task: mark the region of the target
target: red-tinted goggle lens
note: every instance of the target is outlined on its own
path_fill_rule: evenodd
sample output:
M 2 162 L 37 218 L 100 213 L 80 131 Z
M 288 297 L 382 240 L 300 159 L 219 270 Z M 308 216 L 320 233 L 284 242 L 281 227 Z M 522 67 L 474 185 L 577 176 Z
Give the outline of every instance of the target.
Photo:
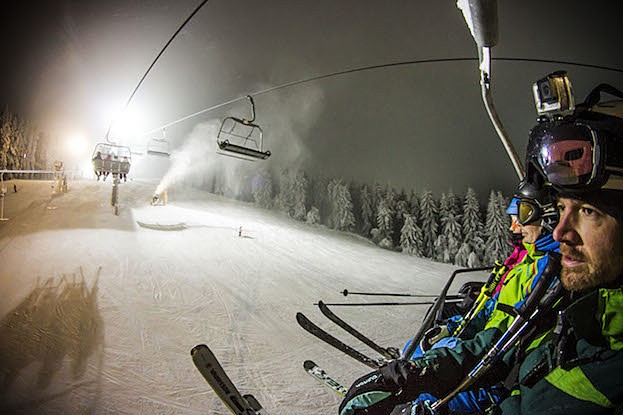
M 570 124 L 553 127 L 538 131 L 539 136 L 531 138 L 531 147 L 528 152 L 535 159 L 545 175 L 548 182 L 554 185 L 563 186 L 579 186 L 589 184 L 596 174 L 595 140 L 592 131 L 583 125 Z

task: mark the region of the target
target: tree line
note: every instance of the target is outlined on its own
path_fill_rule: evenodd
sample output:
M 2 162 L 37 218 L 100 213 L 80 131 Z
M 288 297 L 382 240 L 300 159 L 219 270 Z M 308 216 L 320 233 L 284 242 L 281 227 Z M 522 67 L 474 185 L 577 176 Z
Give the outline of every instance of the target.
M 396 190 L 391 184 L 346 182 L 341 178 L 313 177 L 300 170 L 283 169 L 278 174 L 266 169 L 259 172 L 242 169 L 234 177 L 243 178 L 243 184 L 235 183 L 223 176 L 213 177 L 208 185 L 201 186 L 214 193 L 253 202 L 262 208 L 280 210 L 296 220 L 327 226 L 332 229 L 360 234 L 383 248 L 464 267 L 475 267 L 494 263 L 496 259 L 506 257 L 511 251 L 508 233 L 510 222 L 505 212 L 509 202 L 499 191 L 491 191 L 486 206 L 481 207 L 481 203 L 473 188 L 468 188 L 464 196 L 457 196 L 451 190 L 436 197 L 431 190 L 416 191 Z
M 37 129 L 33 124 L 17 115 L 13 114 L 5 107 L 0 114 L 0 169 L 17 170 L 50 170 L 54 161 L 49 158 L 49 151 L 51 140 L 50 135 Z

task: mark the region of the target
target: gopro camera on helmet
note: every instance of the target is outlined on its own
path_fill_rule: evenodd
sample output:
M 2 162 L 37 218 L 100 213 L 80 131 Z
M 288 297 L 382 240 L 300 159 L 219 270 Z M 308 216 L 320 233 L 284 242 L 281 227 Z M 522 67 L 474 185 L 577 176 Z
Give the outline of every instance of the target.
M 552 118 L 556 116 L 564 116 L 573 113 L 575 106 L 571 84 L 565 71 L 559 71 L 550 74 L 534 83 L 533 90 L 536 108 L 539 116 L 548 116 Z

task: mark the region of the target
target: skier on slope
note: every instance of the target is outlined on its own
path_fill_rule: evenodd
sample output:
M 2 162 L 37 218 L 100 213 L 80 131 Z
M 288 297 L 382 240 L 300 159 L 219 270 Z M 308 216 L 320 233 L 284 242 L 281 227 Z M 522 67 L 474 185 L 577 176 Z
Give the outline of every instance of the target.
M 562 243 L 563 262 L 562 283 L 576 298 L 588 293 L 569 307 L 565 308 L 554 331 L 552 324 L 544 324 L 546 330 L 523 340 L 514 350 L 515 363 L 505 360 L 479 379 L 480 384 L 506 379 L 506 384 L 517 383 L 513 392 L 500 406 L 505 413 L 581 414 L 592 413 L 607 413 L 620 414 L 623 407 L 623 391 L 618 374 L 623 368 L 623 338 L 621 285 L 623 281 L 623 173 L 623 163 L 619 155 L 623 149 L 623 99 L 615 105 L 597 106 L 601 85 L 572 114 L 565 117 L 542 119 L 531 133 L 528 162 L 536 167 L 537 174 L 526 178 L 537 187 L 548 182 L 561 193 L 557 203 L 562 218 L 554 231 L 554 238 Z M 486 340 L 488 329 L 477 334 L 471 344 L 461 344 L 454 349 L 442 348 L 429 351 L 419 362 L 393 361 L 374 373 L 356 381 L 341 406 L 341 414 L 385 414 L 390 412 L 396 403 L 407 401 L 426 390 L 437 396 L 443 396 L 452 390 L 473 366 L 479 340 Z M 532 213 L 528 204 L 524 211 L 528 215 Z M 619 114 L 612 116 L 612 108 L 617 109 Z M 623 93 L 616 90 L 618 97 L 623 98 Z M 420 408 L 414 408 L 413 413 L 420 413 Z

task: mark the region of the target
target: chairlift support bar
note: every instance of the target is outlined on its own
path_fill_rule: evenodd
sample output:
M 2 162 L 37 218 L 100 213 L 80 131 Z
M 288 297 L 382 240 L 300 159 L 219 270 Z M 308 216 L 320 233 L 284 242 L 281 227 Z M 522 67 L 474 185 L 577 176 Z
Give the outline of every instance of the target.
M 483 102 L 495 130 L 507 153 L 520 180 L 525 176 L 525 171 L 519 158 L 505 130 L 494 106 L 491 91 L 491 57 L 490 50 L 497 43 L 498 37 L 497 0 L 457 0 L 457 6 L 462 12 L 466 23 L 473 37 L 477 47 L 479 62 L 481 93 Z

